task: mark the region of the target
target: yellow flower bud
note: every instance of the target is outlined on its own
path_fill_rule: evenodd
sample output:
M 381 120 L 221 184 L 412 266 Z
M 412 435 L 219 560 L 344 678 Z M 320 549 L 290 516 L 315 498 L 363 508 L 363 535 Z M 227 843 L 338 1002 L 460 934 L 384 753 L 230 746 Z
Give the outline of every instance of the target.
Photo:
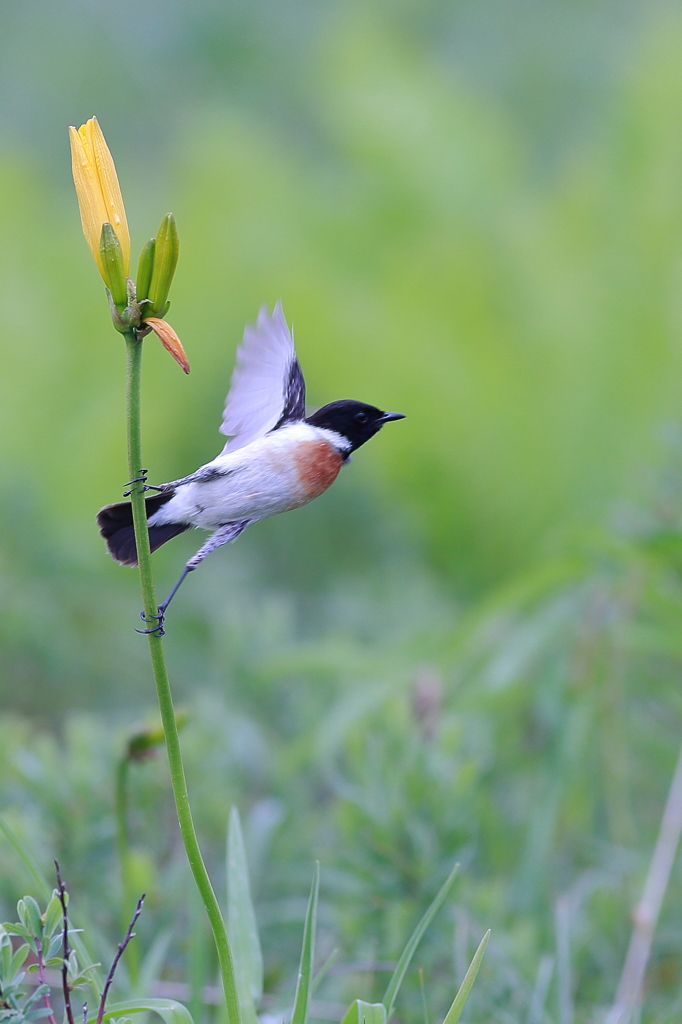
M 129 273 L 130 251 L 130 239 L 124 206 L 113 160 L 97 120 L 94 116 L 78 129 L 69 127 L 73 175 L 85 238 L 105 283 L 110 285 L 100 251 L 100 243 L 102 228 L 105 223 L 111 224 L 120 244 L 125 275 Z

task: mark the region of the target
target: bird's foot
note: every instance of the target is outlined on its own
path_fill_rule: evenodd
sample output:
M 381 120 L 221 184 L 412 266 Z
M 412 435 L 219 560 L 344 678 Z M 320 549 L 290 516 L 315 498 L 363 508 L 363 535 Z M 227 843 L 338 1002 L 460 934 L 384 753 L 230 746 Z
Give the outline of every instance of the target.
M 144 623 L 148 623 L 153 619 L 157 620 L 156 624 L 150 628 L 146 629 L 137 629 L 134 631 L 144 635 L 153 635 L 161 639 L 165 634 L 164 624 L 165 616 L 165 606 L 158 606 L 157 613 L 152 615 L 148 619 L 144 611 L 140 612 L 140 618 Z
M 164 490 L 164 488 L 153 485 L 149 485 L 147 482 L 147 475 L 148 471 L 145 469 L 141 469 L 141 475 L 127 482 L 125 486 L 131 488 L 123 492 L 123 497 L 127 497 L 131 495 L 135 489 L 133 485 L 139 483 L 143 484 L 143 492 L 154 490 L 159 492 Z

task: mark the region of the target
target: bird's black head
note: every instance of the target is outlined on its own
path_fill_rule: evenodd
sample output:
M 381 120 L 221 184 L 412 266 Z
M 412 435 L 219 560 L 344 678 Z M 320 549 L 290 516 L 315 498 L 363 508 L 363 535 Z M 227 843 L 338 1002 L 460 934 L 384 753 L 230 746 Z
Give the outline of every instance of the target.
M 307 418 L 307 422 L 314 426 L 334 431 L 348 440 L 353 452 L 378 432 L 386 422 L 403 418 L 403 414 L 398 413 L 384 412 L 373 406 L 358 401 L 348 400 L 339 400 L 326 405 Z

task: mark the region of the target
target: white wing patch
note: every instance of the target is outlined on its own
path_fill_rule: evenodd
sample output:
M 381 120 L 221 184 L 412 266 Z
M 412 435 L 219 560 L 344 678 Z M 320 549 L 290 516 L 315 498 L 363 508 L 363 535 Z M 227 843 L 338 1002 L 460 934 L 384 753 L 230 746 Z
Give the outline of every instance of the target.
M 305 417 L 305 388 L 298 364 L 292 337 L 285 320 L 280 300 L 278 301 L 271 316 L 265 307 L 261 307 L 256 324 L 245 327 L 243 340 L 237 352 L 236 362 L 219 432 L 230 437 L 222 453 L 232 452 L 263 436 L 282 422 Z M 292 383 L 296 383 L 296 401 L 292 403 Z

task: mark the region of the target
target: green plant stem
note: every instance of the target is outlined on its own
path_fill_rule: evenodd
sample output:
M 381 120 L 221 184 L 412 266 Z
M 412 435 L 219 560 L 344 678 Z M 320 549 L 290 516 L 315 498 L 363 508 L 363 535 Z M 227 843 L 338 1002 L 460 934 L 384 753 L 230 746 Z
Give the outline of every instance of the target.
M 223 984 L 228 1024 L 241 1024 L 233 961 L 224 920 L 200 851 L 192 818 L 180 746 L 178 730 L 163 648 L 162 638 L 150 633 L 148 639 L 151 659 L 166 744 L 172 787 L 180 829 L 191 870 L 204 905 L 214 937 Z M 140 402 L 142 342 L 131 332 L 125 334 L 127 357 L 127 416 L 128 467 L 131 481 L 142 474 Z M 155 593 L 143 489 L 141 484 L 132 488 L 131 500 L 144 613 L 149 626 L 153 625 L 158 606 Z

